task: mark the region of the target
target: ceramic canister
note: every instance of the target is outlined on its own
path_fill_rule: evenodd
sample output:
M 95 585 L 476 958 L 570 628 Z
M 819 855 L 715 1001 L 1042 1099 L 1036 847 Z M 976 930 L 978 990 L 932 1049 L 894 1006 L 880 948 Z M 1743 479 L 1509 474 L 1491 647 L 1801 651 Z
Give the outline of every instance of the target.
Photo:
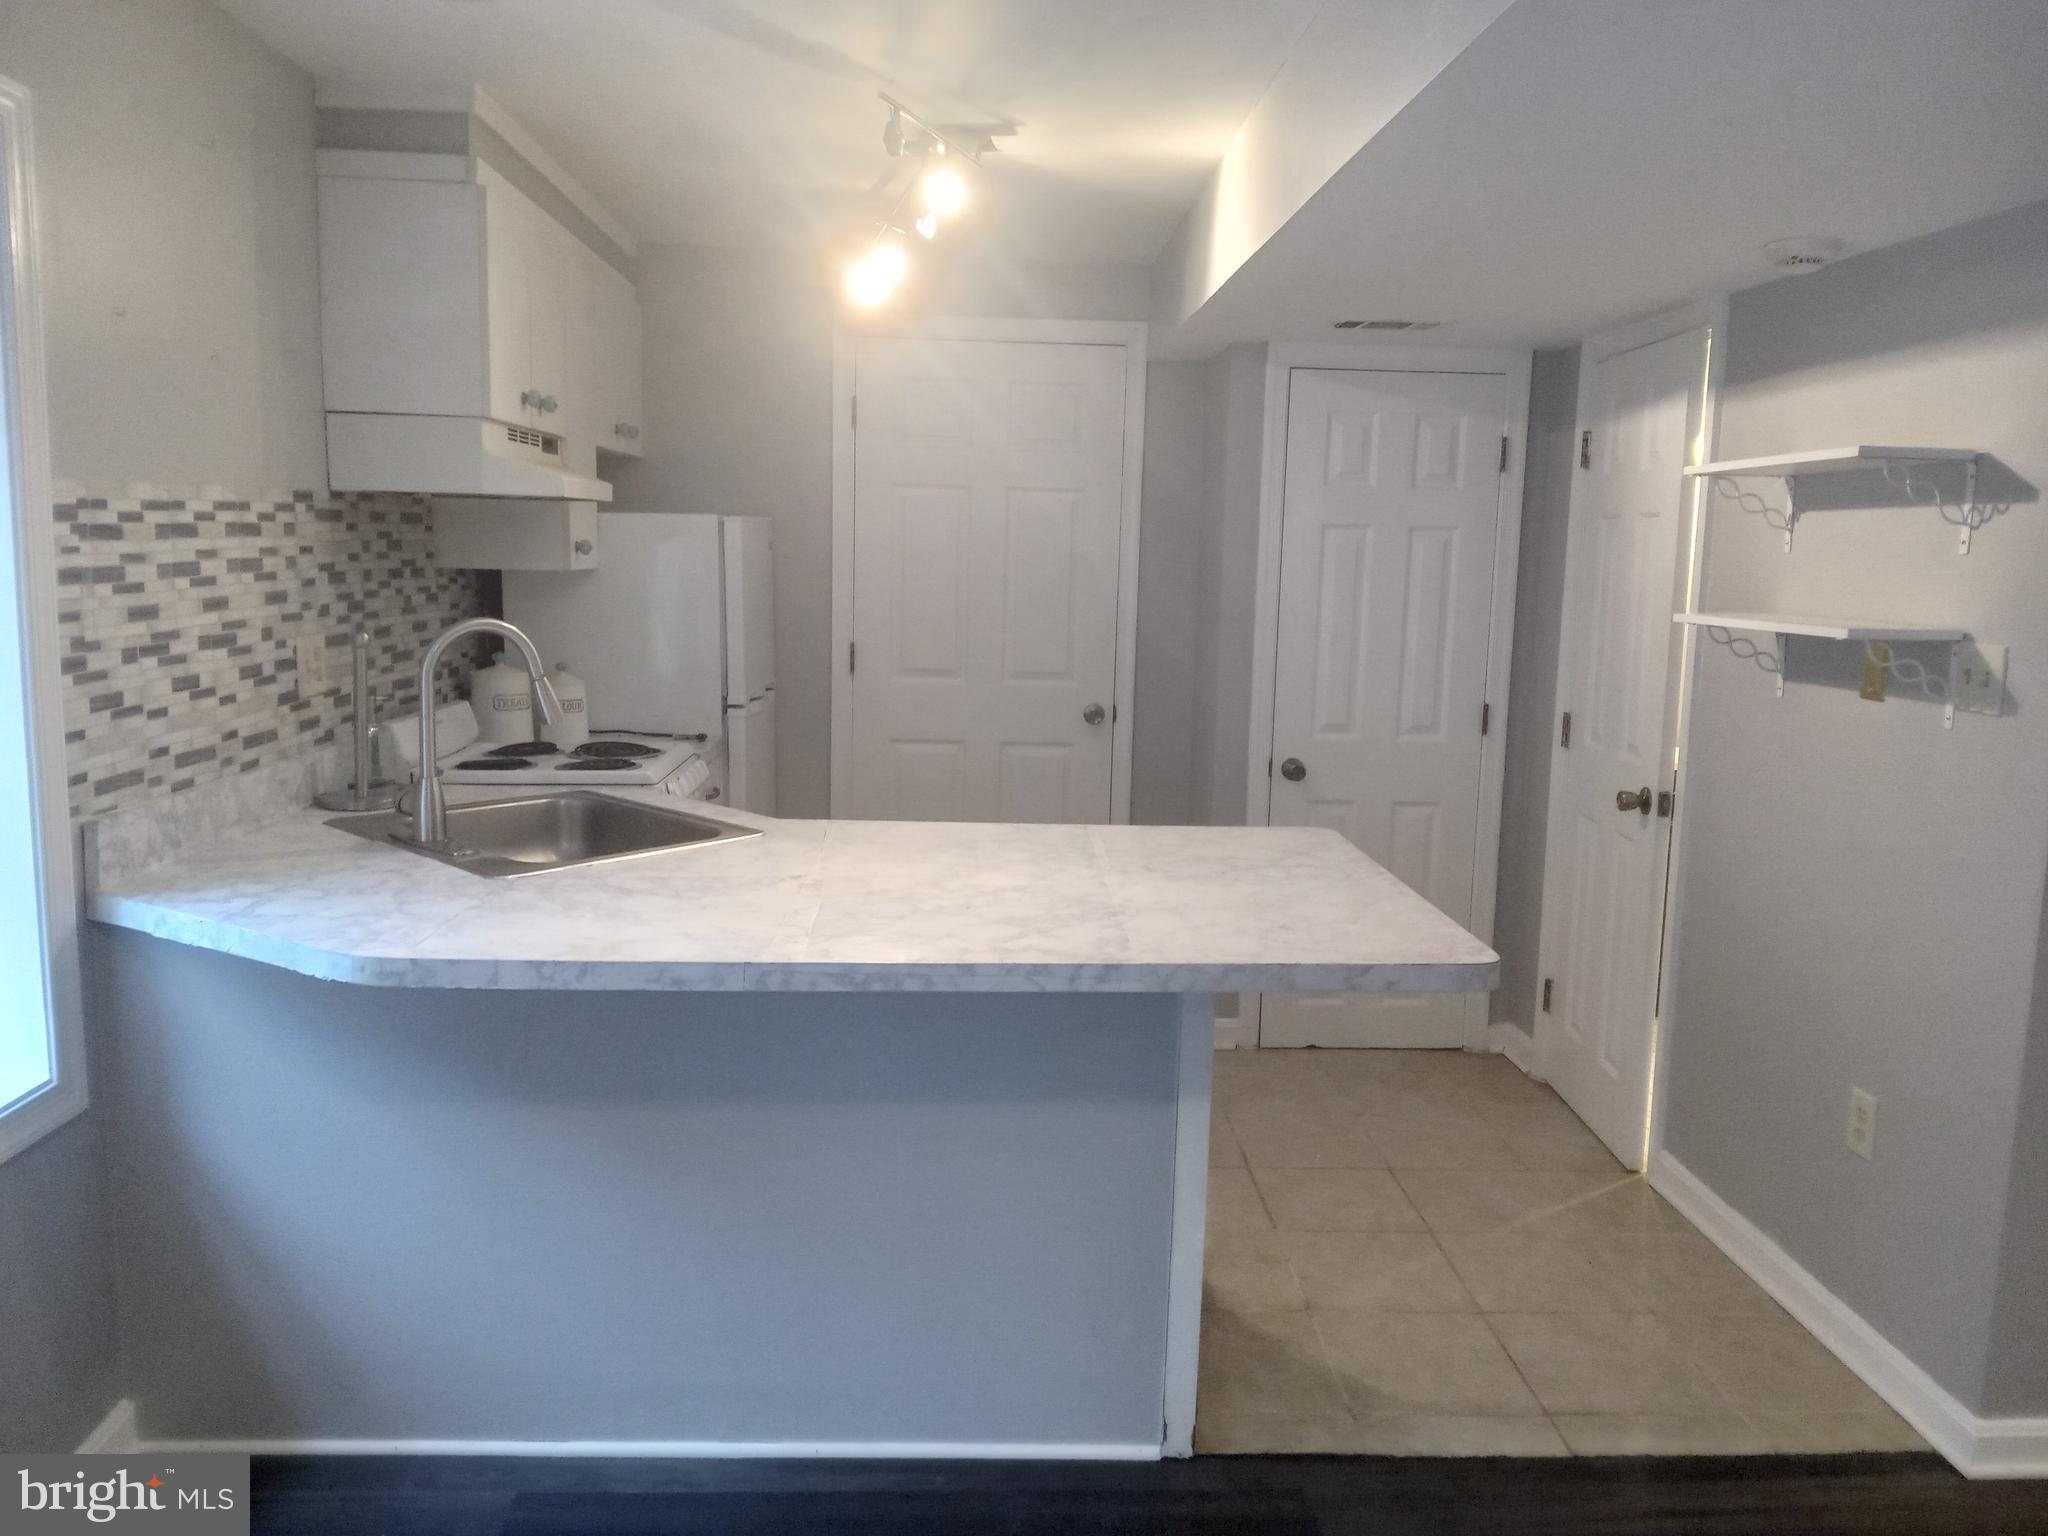
M 471 701 L 479 726 L 479 741 L 486 746 L 508 745 L 533 740 L 532 684 L 525 667 L 510 650 L 500 652 L 494 663 L 473 673 Z

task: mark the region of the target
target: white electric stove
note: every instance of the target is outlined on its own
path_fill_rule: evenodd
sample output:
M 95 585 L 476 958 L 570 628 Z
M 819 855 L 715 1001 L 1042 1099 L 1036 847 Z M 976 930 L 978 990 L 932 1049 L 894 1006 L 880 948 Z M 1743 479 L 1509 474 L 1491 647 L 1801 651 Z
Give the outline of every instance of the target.
M 592 787 L 606 784 L 628 787 L 657 787 L 680 798 L 698 798 L 712 777 L 702 741 L 608 732 L 566 752 L 543 740 L 489 747 L 477 742 L 440 757 L 443 783 L 568 787 Z

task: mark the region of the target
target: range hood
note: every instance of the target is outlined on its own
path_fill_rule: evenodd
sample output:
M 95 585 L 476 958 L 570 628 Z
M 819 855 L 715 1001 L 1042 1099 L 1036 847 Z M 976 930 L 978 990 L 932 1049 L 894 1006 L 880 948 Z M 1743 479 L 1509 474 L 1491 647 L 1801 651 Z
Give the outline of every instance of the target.
M 328 483 L 336 492 L 403 492 L 435 495 L 610 502 L 613 490 L 608 483 L 564 468 L 564 442 L 558 435 L 487 419 L 452 416 L 331 412 L 327 416 Z

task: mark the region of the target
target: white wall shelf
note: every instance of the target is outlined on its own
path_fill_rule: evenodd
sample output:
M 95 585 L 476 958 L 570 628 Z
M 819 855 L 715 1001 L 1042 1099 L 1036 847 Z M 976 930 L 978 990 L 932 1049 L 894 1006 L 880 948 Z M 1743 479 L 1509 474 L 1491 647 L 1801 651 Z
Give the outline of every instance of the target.
M 1889 463 L 1937 463 L 1974 461 L 1979 455 L 1973 450 L 1859 445 L 1731 460 L 1716 461 L 1686 468 L 1683 472 L 1686 476 L 1781 477 L 1869 469 Z
M 1958 553 L 1968 553 L 1972 533 L 2006 508 L 1979 504 L 1976 494 L 1979 453 L 1974 450 L 1902 446 L 1854 445 L 1740 459 L 1715 461 L 1685 468 L 1685 476 L 1712 479 L 1717 491 L 1784 533 L 1786 551 L 1791 550 L 1794 528 L 1799 517 L 1798 484 L 1801 477 L 1876 469 L 1917 503 L 1928 506 L 1959 529 Z M 1785 507 L 1778 509 L 1730 482 L 1747 478 L 1780 478 L 1785 486 Z M 1961 467 L 1962 495 L 1953 503 L 1942 492 L 1939 481 L 1942 469 Z
M 2006 647 L 1978 645 L 1961 629 L 1879 621 L 1777 613 L 1674 613 L 1675 622 L 1698 628 L 1709 639 L 1775 677 L 1777 695 L 1783 697 L 1785 639 L 1790 636 L 1861 644 L 1866 660 L 1864 697 L 1880 702 L 1885 698 L 1885 679 L 1894 678 L 1944 706 L 1943 727 L 1952 728 L 1957 709 L 1996 716 L 2003 711 Z M 1946 646 L 1948 654 L 1947 681 L 1919 660 L 1893 655 L 1893 644 Z M 1769 635 L 1773 641 L 1768 647 L 1747 639 L 1746 635 Z
M 1792 635 L 1842 641 L 1881 642 L 1952 642 L 1967 638 L 1967 630 L 1773 613 L 1681 613 L 1674 616 L 1678 622 L 1704 628 Z

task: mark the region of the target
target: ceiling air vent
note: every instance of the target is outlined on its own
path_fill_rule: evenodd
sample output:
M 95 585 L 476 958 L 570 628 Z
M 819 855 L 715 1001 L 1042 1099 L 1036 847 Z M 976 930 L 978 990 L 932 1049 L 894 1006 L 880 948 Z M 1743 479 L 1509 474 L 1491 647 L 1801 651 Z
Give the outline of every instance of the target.
M 1795 237 L 1768 242 L 1764 248 L 1765 256 L 1775 268 L 1792 273 L 1810 272 L 1837 260 L 1847 251 L 1846 241 L 1827 237 Z
M 1344 330 L 1394 331 L 1417 331 L 1437 328 L 1442 322 L 1399 319 L 1354 319 L 1335 322 L 1334 328 Z

